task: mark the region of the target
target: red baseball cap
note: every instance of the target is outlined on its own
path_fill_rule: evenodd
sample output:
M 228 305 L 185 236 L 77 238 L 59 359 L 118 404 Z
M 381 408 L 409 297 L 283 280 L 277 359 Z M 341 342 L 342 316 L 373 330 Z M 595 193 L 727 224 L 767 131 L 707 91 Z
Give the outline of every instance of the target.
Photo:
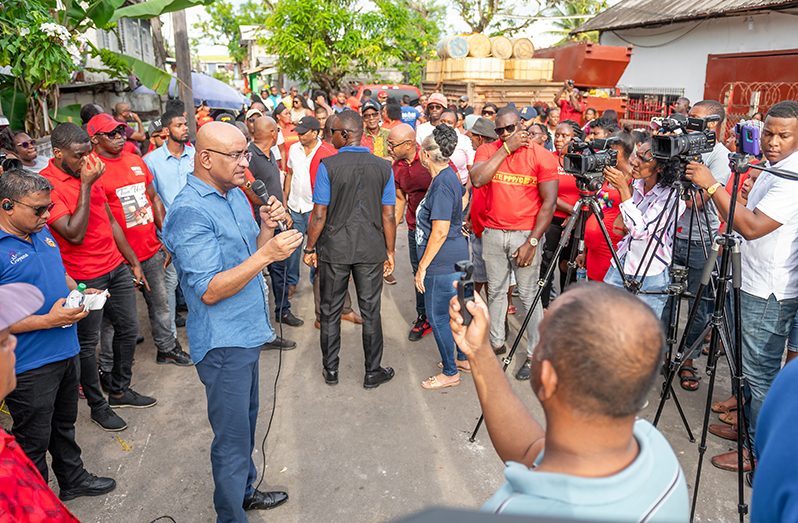
M 435 92 L 428 97 L 427 102 L 428 104 L 432 104 L 432 103 L 440 105 L 445 108 L 448 106 L 448 101 L 446 97 L 441 93 Z
M 100 113 L 91 118 L 87 124 L 86 129 L 89 135 L 93 137 L 98 133 L 107 133 L 125 124 L 118 121 L 112 116 L 106 113 Z

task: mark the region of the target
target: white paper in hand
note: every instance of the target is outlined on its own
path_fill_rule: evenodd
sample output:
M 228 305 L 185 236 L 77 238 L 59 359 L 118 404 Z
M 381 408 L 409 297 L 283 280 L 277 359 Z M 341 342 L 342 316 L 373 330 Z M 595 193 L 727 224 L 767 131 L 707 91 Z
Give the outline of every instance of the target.
M 87 310 L 101 310 L 104 306 L 109 296 L 107 289 L 97 294 L 89 294 L 85 295 L 83 305 Z

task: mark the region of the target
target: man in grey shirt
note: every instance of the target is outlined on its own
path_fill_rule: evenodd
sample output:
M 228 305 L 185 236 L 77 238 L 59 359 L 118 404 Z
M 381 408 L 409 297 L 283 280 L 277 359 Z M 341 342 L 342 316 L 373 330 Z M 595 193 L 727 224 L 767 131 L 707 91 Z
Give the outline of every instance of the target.
M 720 224 L 716 207 L 704 192 L 703 196 L 704 206 L 700 195 L 697 191 L 695 195 L 698 209 L 688 202 L 688 207 L 679 220 L 673 250 L 674 264 L 688 267 L 688 291 L 694 295 L 697 291 L 702 273 L 713 239 L 718 232 Z M 702 161 L 710 170 L 716 180 L 725 186 L 730 176 L 729 157 L 730 151 L 718 140 L 711 152 L 702 154 Z M 714 299 L 711 289 L 707 289 L 703 296 L 695 319 L 689 327 L 685 346 L 689 347 L 698 339 L 707 323 Z M 719 102 L 712 100 L 704 100 L 696 103 L 690 110 L 689 117 L 704 118 L 717 115 L 721 120 L 707 123 L 707 127 L 717 134 L 725 119 L 725 110 Z M 699 387 L 697 372 L 693 363 L 693 358 L 684 359 L 684 364 L 679 372 L 680 383 L 683 390 L 694 391 Z M 671 314 L 670 298 L 663 314 L 663 323 L 669 325 Z M 700 356 L 701 352 L 697 351 L 694 356 Z

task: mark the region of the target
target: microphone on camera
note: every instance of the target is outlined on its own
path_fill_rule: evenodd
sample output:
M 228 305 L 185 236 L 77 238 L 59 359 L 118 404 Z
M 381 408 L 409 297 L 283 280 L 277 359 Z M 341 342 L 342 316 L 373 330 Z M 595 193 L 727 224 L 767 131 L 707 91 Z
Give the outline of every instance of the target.
M 251 183 L 251 189 L 262 202 L 264 205 L 268 205 L 267 202 L 268 202 L 269 196 L 265 183 L 261 180 L 256 180 Z M 286 231 L 288 228 L 285 220 L 279 220 L 278 223 L 278 230 L 282 232 Z

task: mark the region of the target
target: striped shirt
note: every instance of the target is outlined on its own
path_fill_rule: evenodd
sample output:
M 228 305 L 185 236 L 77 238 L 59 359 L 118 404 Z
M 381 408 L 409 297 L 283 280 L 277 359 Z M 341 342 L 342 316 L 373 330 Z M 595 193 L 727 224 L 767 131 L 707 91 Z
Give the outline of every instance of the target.
M 667 270 L 672 258 L 674 223 L 686 209 L 685 202 L 678 198 L 678 191 L 669 187 L 655 185 L 647 194 L 643 192 L 645 180 L 639 179 L 633 182 L 633 193 L 631 198 L 623 202 L 619 206 L 627 232 L 626 236 L 619 242 L 617 251 L 619 259 L 624 260 L 623 272 L 628 276 L 638 275 L 638 279 L 644 275 L 657 275 Z M 678 209 L 674 210 L 674 205 L 678 199 Z M 649 246 L 653 236 L 653 244 Z

